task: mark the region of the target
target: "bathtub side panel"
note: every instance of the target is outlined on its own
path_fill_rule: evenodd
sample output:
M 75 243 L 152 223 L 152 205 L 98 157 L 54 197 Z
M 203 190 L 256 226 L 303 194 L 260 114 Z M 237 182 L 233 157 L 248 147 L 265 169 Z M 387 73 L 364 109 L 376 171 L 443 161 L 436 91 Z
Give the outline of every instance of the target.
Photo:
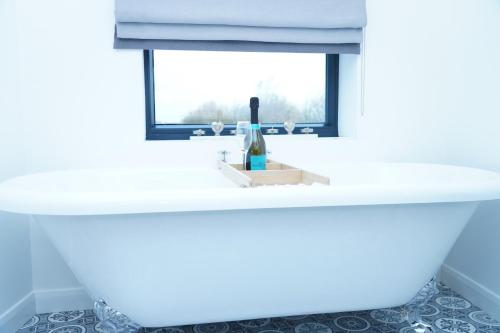
M 399 305 L 408 301 L 438 269 L 476 207 L 477 203 L 445 203 L 435 204 L 308 208 L 212 212 L 65 217 L 37 217 L 77 277 L 91 292 L 144 326 L 153 327 L 290 315 L 370 309 Z

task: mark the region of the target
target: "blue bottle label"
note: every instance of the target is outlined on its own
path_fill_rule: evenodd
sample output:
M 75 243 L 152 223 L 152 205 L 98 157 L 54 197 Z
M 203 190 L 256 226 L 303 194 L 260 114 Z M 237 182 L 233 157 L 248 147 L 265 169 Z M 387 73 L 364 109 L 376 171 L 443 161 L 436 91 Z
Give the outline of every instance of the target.
M 266 155 L 253 155 L 255 156 L 250 156 L 250 167 L 252 171 L 257 170 L 266 170 Z
M 251 128 L 255 130 L 261 129 L 260 128 L 260 124 L 251 124 Z

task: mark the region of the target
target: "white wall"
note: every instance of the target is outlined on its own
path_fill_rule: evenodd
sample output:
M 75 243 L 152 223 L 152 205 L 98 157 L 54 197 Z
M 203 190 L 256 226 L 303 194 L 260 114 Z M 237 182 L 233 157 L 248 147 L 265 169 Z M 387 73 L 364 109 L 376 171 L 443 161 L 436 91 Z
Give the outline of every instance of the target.
M 455 84 L 454 102 L 449 113 L 449 128 L 448 161 L 452 163 L 483 168 L 500 172 L 500 1 L 483 1 L 476 2 L 465 2 L 464 11 L 473 22 L 467 25 L 454 22 L 452 29 L 454 36 L 453 45 L 461 52 L 455 63 L 455 72 L 451 79 Z M 447 276 L 448 283 L 452 284 L 464 294 L 468 294 L 471 299 L 500 319 L 500 201 L 483 203 L 463 233 L 447 260 L 445 268 L 452 273 L 456 272 L 458 276 Z
M 497 41 L 500 34 L 500 3 L 496 0 L 368 0 L 369 22 L 366 38 L 365 116 L 361 118 L 356 94 L 341 95 L 343 133 L 359 137 L 359 144 L 340 140 L 323 140 L 310 144 L 303 158 L 316 151 L 327 152 L 321 156 L 326 159 L 365 158 L 370 151 L 370 158 L 381 157 L 388 160 L 421 161 L 462 164 L 500 170 L 500 135 L 494 126 L 498 123 L 500 103 L 497 97 L 500 77 L 500 45 Z M 200 164 L 212 161 L 219 146 L 205 142 L 144 142 L 144 108 L 142 54 L 138 51 L 115 51 L 111 49 L 113 32 L 113 0 L 46 0 L 17 0 L 18 30 L 20 92 L 22 96 L 16 108 L 24 113 L 27 137 L 27 172 L 57 169 L 99 166 Z M 500 293 L 500 272 L 485 260 L 477 260 L 500 252 L 500 245 L 479 243 L 475 239 L 500 235 L 500 224 L 496 223 L 494 214 L 498 215 L 498 203 L 493 203 L 482 207 L 448 259 L 448 264 L 495 292 Z M 77 282 L 36 225 L 33 229 L 33 283 L 37 289 L 70 288 L 79 287 Z M 357 58 L 342 57 L 342 75 L 356 75 L 358 69 Z M 275 154 L 283 156 L 289 151 L 286 145 L 276 143 L 273 148 Z M 357 86 L 359 82 L 343 77 L 344 86 Z M 465 254 L 471 254 L 475 259 L 466 258 Z
M 30 239 L 29 221 L 26 217 L 0 212 L 0 332 L 11 331 L 30 315 L 34 310 L 30 295 L 32 289 L 31 272 Z M 2 45 L 0 57 L 0 181 L 16 175 L 22 174 L 24 170 L 23 151 L 22 119 L 20 110 L 14 107 L 17 101 L 16 89 L 16 38 L 14 1 L 4 0 L 0 2 L 0 38 Z
M 495 0 L 437 0 L 368 0 L 369 26 L 367 33 L 366 76 L 366 116 L 359 124 L 359 134 L 362 139 L 370 140 L 384 152 L 387 159 L 440 162 L 485 168 L 500 172 L 500 2 Z M 465 295 L 500 319 L 500 201 L 483 204 L 466 229 L 452 251 L 446 263 L 445 280 Z

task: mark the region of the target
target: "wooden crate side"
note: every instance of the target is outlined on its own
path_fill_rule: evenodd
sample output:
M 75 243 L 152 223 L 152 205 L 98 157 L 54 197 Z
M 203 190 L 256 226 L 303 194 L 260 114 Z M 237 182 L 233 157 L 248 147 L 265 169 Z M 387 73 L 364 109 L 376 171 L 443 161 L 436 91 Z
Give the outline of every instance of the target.
M 278 170 L 282 170 L 297 169 L 296 167 L 290 166 L 290 165 L 274 161 L 275 160 L 268 160 L 266 166 L 268 169 L 269 170 L 277 169 Z M 271 165 L 271 169 L 270 167 Z
M 303 170 L 281 163 L 269 160 L 267 164 L 267 170 L 259 171 L 249 171 L 243 170 L 241 164 L 230 164 L 220 161 L 219 163 L 219 167 L 224 176 L 225 176 L 239 186 L 244 187 L 252 187 L 266 185 L 292 185 L 303 184 L 310 185 L 314 183 L 318 183 L 326 185 L 330 185 L 330 178 L 311 172 Z
M 224 176 L 225 176 L 232 181 L 237 185 L 241 187 L 250 187 L 251 185 L 251 178 L 246 175 L 239 170 L 234 167 L 236 166 L 220 161 L 219 164 L 219 168 Z
M 251 178 L 251 186 L 272 185 L 301 184 L 302 180 L 301 170 L 267 170 L 265 171 L 243 171 L 244 174 Z
M 326 185 L 330 185 L 330 178 L 311 172 L 304 170 L 302 170 L 302 175 L 303 183 L 309 185 L 313 184 L 314 183 L 318 183 Z

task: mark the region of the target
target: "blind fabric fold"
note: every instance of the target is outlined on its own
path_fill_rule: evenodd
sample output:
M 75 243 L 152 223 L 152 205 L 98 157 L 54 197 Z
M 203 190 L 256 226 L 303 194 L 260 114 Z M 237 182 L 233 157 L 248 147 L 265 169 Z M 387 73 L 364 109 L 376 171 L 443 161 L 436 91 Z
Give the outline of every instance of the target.
M 115 48 L 208 50 L 276 52 L 352 53 L 359 53 L 360 45 L 362 41 L 362 29 L 366 24 L 365 0 L 187 0 L 116 0 L 116 21 Z

